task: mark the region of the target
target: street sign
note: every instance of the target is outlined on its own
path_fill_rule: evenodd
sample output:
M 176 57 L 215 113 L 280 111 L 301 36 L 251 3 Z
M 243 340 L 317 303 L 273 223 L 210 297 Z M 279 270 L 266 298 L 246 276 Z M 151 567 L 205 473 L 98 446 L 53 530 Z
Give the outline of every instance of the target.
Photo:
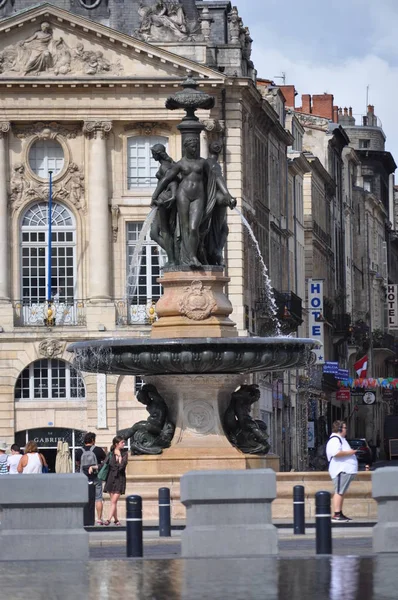
M 349 390 L 344 389 L 342 390 L 338 390 L 336 393 L 336 400 L 339 401 L 350 401 L 351 397 L 351 391 Z
M 338 372 L 339 367 L 338 362 L 334 362 L 328 361 L 324 363 L 323 370 L 324 373 L 333 374 L 337 374 Z
M 350 378 L 349 377 L 349 370 L 347 369 L 341 369 L 339 368 L 337 372 L 337 378 L 341 380 Z

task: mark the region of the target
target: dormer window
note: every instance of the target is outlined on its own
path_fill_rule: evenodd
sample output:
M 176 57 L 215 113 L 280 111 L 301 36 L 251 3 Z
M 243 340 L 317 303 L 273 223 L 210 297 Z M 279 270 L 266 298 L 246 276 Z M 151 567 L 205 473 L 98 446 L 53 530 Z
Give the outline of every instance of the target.
M 101 0 L 79 0 L 79 1 L 81 5 L 82 6 L 87 9 L 93 9 L 97 7 L 98 7 L 101 2 Z

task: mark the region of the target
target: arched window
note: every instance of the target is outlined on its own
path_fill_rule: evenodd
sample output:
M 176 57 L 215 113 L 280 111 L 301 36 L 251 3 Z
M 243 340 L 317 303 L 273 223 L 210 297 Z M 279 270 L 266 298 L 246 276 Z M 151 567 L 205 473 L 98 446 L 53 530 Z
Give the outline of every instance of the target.
M 84 8 L 89 9 L 93 9 L 99 6 L 101 2 L 101 0 L 79 0 L 80 3 Z
M 157 183 L 156 174 L 160 164 L 152 158 L 151 147 L 157 144 L 163 144 L 167 148 L 168 138 L 160 136 L 135 136 L 127 138 L 127 179 L 128 189 L 133 189 L 137 187 L 155 187 Z
M 16 383 L 15 390 L 15 400 L 33 400 L 37 401 L 44 400 L 76 400 L 85 398 L 85 388 L 83 380 L 78 371 L 68 363 L 62 360 L 54 359 L 42 359 L 32 363 L 22 371 Z
M 33 172 L 39 177 L 47 180 L 49 177 L 49 171 L 52 171 L 54 176 L 61 172 L 64 164 L 64 152 L 60 143 L 54 139 L 52 140 L 37 140 L 32 145 L 29 152 L 29 165 Z
M 49 263 L 48 258 L 48 203 L 41 202 L 30 206 L 25 212 L 22 218 L 21 229 L 21 279 L 22 299 L 29 303 L 41 303 L 47 299 L 47 288 Z M 52 208 L 52 241 L 51 264 L 51 283 L 52 295 L 60 302 L 72 302 L 75 296 L 75 259 L 76 229 L 73 215 L 66 207 L 54 201 Z

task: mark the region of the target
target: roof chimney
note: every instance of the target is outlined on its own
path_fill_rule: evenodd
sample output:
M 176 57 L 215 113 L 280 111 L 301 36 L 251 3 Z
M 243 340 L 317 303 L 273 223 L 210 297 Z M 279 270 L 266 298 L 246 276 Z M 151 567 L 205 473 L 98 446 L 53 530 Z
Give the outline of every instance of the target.
M 302 95 L 302 106 L 301 108 L 303 113 L 311 114 L 312 110 L 311 109 L 311 95 L 309 94 L 304 94 L 306 95 Z
M 297 94 L 294 85 L 281 85 L 279 87 L 283 94 L 285 98 L 286 102 L 286 107 L 289 108 L 295 108 L 295 97 Z
M 333 102 L 334 98 L 332 94 L 325 93 L 321 95 L 313 95 L 312 99 L 313 101 L 313 105 L 312 114 L 332 120 L 333 118 Z

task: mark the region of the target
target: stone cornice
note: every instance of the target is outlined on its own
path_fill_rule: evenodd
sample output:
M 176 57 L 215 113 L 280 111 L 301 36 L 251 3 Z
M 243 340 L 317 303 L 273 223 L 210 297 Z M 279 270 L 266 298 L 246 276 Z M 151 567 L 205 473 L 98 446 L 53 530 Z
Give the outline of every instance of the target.
M 112 129 L 112 121 L 85 121 L 83 127 L 83 132 L 87 137 L 91 138 L 95 138 L 99 135 L 101 139 L 105 139 L 109 133 Z

